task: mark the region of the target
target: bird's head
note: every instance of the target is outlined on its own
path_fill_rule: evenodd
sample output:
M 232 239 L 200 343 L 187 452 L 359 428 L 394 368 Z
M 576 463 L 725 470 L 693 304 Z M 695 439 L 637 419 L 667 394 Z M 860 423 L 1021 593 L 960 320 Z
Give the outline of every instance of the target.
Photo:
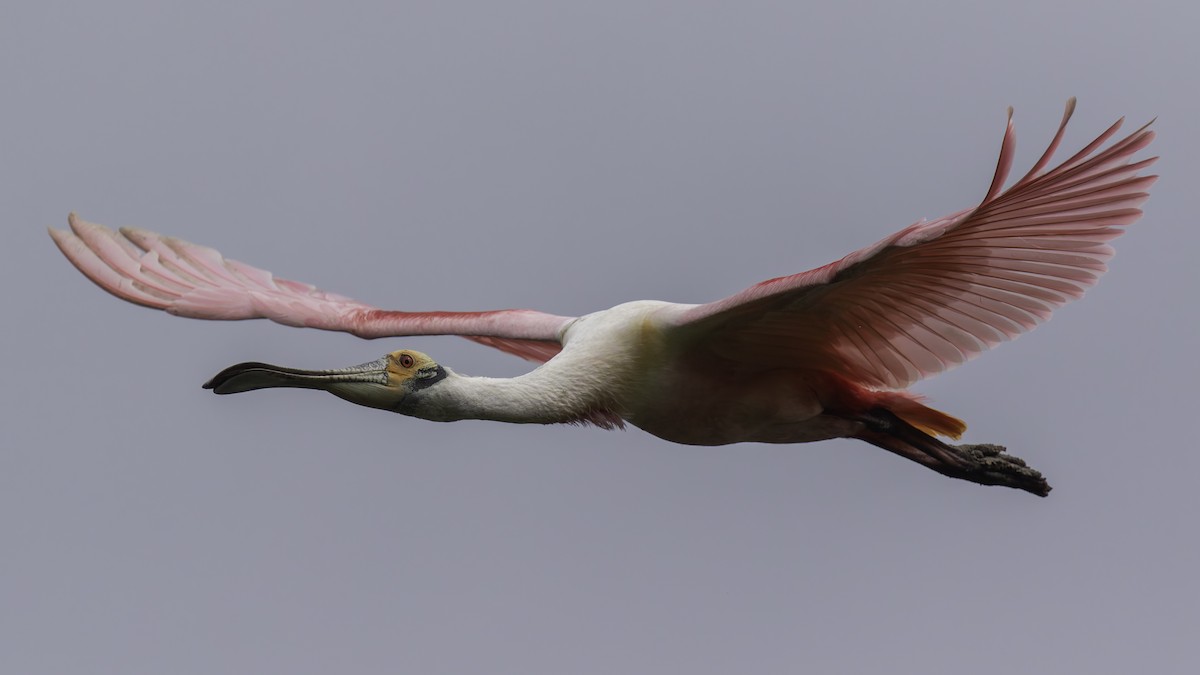
M 399 412 L 406 398 L 445 379 L 450 373 L 424 353 L 413 350 L 398 350 L 390 353 L 376 360 L 347 368 L 324 370 L 303 370 L 255 362 L 241 363 L 224 369 L 202 386 L 219 394 L 229 394 L 265 388 L 287 387 L 325 390 L 341 398 L 360 405 Z

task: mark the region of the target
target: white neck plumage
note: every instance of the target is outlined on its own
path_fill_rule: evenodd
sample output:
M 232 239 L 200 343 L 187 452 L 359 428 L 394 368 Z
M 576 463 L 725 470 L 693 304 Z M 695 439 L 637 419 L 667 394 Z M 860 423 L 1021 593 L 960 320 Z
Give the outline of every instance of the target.
M 495 378 L 462 376 L 450 372 L 447 377 L 429 387 L 411 392 L 394 410 L 400 413 L 434 421 L 453 421 L 471 419 L 518 423 L 550 424 L 590 421 L 604 403 L 586 394 L 591 388 L 563 382 L 543 367 L 516 378 Z

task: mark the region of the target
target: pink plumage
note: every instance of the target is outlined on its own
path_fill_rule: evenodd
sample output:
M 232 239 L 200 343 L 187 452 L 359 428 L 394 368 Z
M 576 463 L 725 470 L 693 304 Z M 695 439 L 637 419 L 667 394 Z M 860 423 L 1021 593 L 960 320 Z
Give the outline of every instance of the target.
M 1130 157 L 1153 141 L 1154 133 L 1143 127 L 1100 153 L 1094 151 L 1120 128 L 1119 121 L 1068 161 L 1043 174 L 1075 105 L 1073 99 L 1049 148 L 1028 175 L 1003 192 L 1016 142 L 1010 115 L 995 176 L 985 199 L 975 208 L 929 222 L 918 223 L 831 264 L 806 272 L 763 282 L 729 298 L 681 311 L 676 322 L 699 331 L 708 345 L 728 357 L 754 364 L 826 369 L 831 362 L 841 376 L 866 386 L 898 389 L 962 363 L 994 345 L 1028 331 L 1098 280 L 1114 250 L 1107 243 L 1142 215 L 1139 208 L 1156 176 L 1136 175 L 1156 158 L 1130 163 Z
M 223 394 L 280 386 L 323 389 L 356 403 L 439 421 L 473 418 L 512 422 L 589 422 L 615 428 L 625 420 L 662 438 L 681 443 L 711 445 L 749 441 L 791 443 L 842 437 L 859 438 L 953 477 L 1047 494 L 1049 487 L 1040 474 L 994 445 L 948 445 L 935 437 L 961 435 L 966 425 L 901 390 L 922 378 L 955 367 L 995 345 L 1030 330 L 1096 282 L 1114 251 L 1108 243 L 1138 219 L 1155 177 L 1138 175 L 1155 159 L 1133 160 L 1155 137 L 1146 126 L 1101 149 L 1119 131 L 1120 121 L 1063 163 L 1047 171 L 1075 106 L 1072 98 L 1052 142 L 1028 173 L 1005 190 L 1016 146 L 1011 109 L 994 177 L 980 205 L 936 220 L 911 225 L 877 243 L 815 270 L 765 281 L 726 298 L 700 306 L 641 300 L 576 318 L 525 310 L 470 312 L 387 311 L 228 259 L 212 249 L 129 227 L 117 232 L 70 216 L 71 231 L 49 231 L 62 252 L 93 282 L 122 299 L 182 316 L 218 320 L 265 318 L 282 324 L 348 332 L 364 338 L 410 335 L 458 335 L 544 365 L 529 373 L 505 380 L 459 376 L 418 352 L 402 350 L 350 369 L 308 371 L 253 362 L 228 367 L 205 386 Z
M 213 249 L 134 228 L 121 228 L 119 232 L 69 215 L 70 232 L 50 229 L 51 236 L 66 257 L 98 286 L 122 299 L 183 317 L 216 320 L 268 319 L 283 325 L 349 332 L 365 339 L 405 335 L 456 334 L 533 361 L 546 361 L 560 350 L 558 331 L 571 319 L 529 310 L 505 310 L 485 312 L 415 312 L 385 311 L 337 294 L 324 292 L 308 284 L 274 277 L 271 273 L 225 257 Z

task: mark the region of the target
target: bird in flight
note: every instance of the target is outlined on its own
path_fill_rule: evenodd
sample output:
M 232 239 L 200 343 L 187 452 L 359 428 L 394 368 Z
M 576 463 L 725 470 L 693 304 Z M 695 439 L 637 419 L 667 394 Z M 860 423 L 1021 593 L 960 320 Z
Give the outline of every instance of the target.
M 1072 97 L 1049 147 L 1026 175 L 1004 189 L 1016 147 L 1011 108 L 993 181 L 979 205 L 933 221 L 921 221 L 824 267 L 765 281 L 707 305 L 638 300 L 575 318 L 533 311 L 417 312 L 383 310 L 228 259 L 215 250 L 135 228 L 110 229 L 69 216 L 70 231 L 49 230 L 60 251 L 88 278 L 118 298 L 185 317 L 218 320 L 266 318 L 285 325 L 347 332 L 362 338 L 454 334 L 540 364 L 528 373 L 512 378 L 471 377 L 457 373 L 422 352 L 404 348 L 355 367 L 307 371 L 257 362 L 238 363 L 218 373 L 203 386 L 224 395 L 277 386 L 320 389 L 357 404 L 435 421 L 476 419 L 515 423 L 572 423 L 619 429 L 628 423 L 665 440 L 692 445 L 721 445 L 741 442 L 796 443 L 846 437 L 860 439 L 954 478 L 1016 488 L 1044 497 L 1051 489 L 1041 474 L 996 444 L 948 444 L 965 432 L 963 421 L 930 407 L 905 387 L 958 365 L 997 344 L 1030 330 L 1096 282 L 1114 251 L 1107 243 L 1138 219 L 1155 175 L 1138 175 L 1157 158 L 1133 159 L 1155 136 L 1146 126 L 1100 149 L 1122 126 L 1119 120 L 1070 159 L 1047 170 L 1076 103 Z

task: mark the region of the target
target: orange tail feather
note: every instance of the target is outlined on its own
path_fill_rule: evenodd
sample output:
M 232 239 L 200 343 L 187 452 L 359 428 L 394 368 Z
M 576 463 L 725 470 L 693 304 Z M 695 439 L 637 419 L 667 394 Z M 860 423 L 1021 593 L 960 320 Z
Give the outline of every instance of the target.
M 959 439 L 968 427 L 963 421 L 948 414 L 924 405 L 920 402 L 906 396 L 888 396 L 889 400 L 884 403 L 895 415 L 911 425 L 930 435 L 940 435 L 949 437 L 953 439 Z
M 968 427 L 962 420 L 923 404 L 920 396 L 905 391 L 881 391 L 869 389 L 831 373 L 810 376 L 809 382 L 819 383 L 819 392 L 827 410 L 852 414 L 861 413 L 877 407 L 885 408 L 908 424 L 931 436 L 939 435 L 959 439 Z

